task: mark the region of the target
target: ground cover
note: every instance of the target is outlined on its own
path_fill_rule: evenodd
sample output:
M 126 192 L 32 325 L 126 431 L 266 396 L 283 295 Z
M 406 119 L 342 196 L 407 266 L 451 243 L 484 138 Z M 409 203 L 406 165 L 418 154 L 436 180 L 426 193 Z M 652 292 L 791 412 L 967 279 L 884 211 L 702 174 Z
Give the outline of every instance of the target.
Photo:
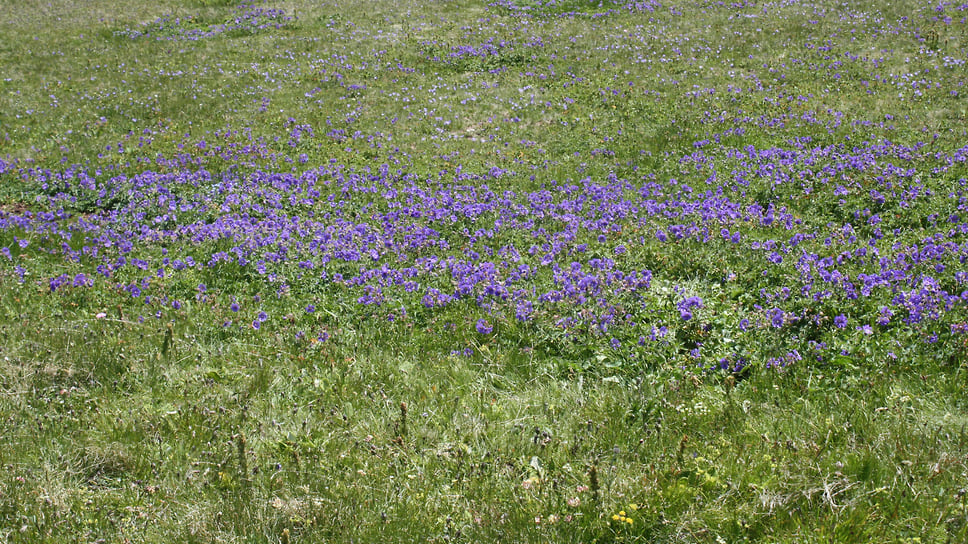
M 737 542 L 963 541 L 968 535 L 965 392 L 968 355 L 968 139 L 965 94 L 968 3 L 951 2 L 633 2 L 536 1 L 366 2 L 171 0 L 154 2 L 22 2 L 0 14 L 0 410 L 6 445 L 0 449 L 0 534 L 10 542 L 412 541 Z

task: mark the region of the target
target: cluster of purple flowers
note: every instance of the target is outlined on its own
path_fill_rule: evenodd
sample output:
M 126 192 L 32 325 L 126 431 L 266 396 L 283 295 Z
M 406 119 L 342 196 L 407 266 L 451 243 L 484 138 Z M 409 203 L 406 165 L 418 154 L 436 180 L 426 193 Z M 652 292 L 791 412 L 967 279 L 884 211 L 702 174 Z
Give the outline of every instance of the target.
M 322 282 L 354 294 L 359 306 L 420 305 L 433 312 L 455 304 L 475 306 L 493 315 L 507 315 L 520 322 L 545 321 L 569 330 L 607 337 L 610 346 L 622 346 L 615 334 L 638 337 L 641 331 L 676 324 L 656 309 L 662 300 L 650 287 L 661 270 L 641 268 L 632 257 L 642 248 L 686 242 L 742 254 L 747 270 L 788 282 L 778 290 L 761 289 L 748 307 L 733 307 L 734 328 L 741 333 L 756 325 L 780 329 L 800 323 L 826 326 L 814 308 L 844 308 L 828 324 L 844 330 L 852 320 L 864 334 L 893 325 L 897 313 L 910 325 L 963 313 L 968 295 L 968 275 L 956 271 L 968 256 L 968 245 L 957 241 L 968 229 L 954 214 L 943 227 L 918 242 L 898 243 L 881 233 L 880 225 L 864 215 L 867 226 L 844 224 L 825 229 L 808 226 L 784 206 L 743 202 L 741 192 L 698 191 L 673 179 L 663 183 L 647 177 L 638 183 L 618 177 L 549 183 L 533 192 L 492 191 L 486 181 L 498 182 L 505 173 L 475 175 L 465 172 L 443 179 L 423 179 L 387 167 L 357 170 L 336 164 L 308 169 L 300 174 L 264 172 L 216 178 L 204 170 L 159 173 L 148 171 L 133 177 L 105 176 L 76 166 L 56 175 L 64 190 L 48 197 L 43 211 L 0 212 L 0 229 L 18 232 L 16 248 L 61 255 L 66 265 L 82 271 L 50 278 L 49 290 L 92 287 L 99 282 L 118 282 L 133 297 L 141 297 L 152 281 L 169 280 L 203 269 L 249 270 L 267 284 L 302 290 Z M 65 210 L 78 195 L 96 196 L 123 191 L 128 203 L 120 209 L 77 218 Z M 692 294 L 674 303 L 680 322 L 693 322 L 700 308 L 706 317 L 726 311 L 726 306 Z M 892 177 L 887 191 L 905 196 L 923 182 L 913 175 Z M 846 316 L 858 299 L 875 299 L 876 315 Z M 9 246 L 1 249 L 9 265 L 25 266 Z M 491 335 L 494 325 L 482 318 L 473 327 L 480 334 Z M 49 183 L 53 173 L 36 171 L 22 174 Z M 260 311 L 250 324 L 259 330 L 269 318 Z M 868 162 L 855 162 L 847 172 L 865 172 Z M 872 145 L 883 157 L 899 147 Z M 830 184 L 813 189 L 837 193 L 840 185 Z M 934 163 L 949 164 L 950 158 L 935 154 Z M 761 162 L 771 155 L 747 151 Z M 750 281 L 733 273 L 727 281 Z M 229 310 L 239 313 L 240 305 L 233 299 Z M 208 286 L 198 285 L 199 296 L 205 295 Z M 157 243 L 170 248 L 157 255 Z M 953 196 L 963 201 L 964 188 Z
M 197 40 L 210 38 L 235 31 L 250 32 L 282 28 L 293 19 L 281 9 L 259 7 L 253 3 L 244 3 L 235 7 L 227 21 L 216 24 L 206 24 L 196 16 L 180 17 L 165 15 L 136 29 L 126 29 L 115 34 L 133 39 L 142 38 L 152 38 L 158 40 Z

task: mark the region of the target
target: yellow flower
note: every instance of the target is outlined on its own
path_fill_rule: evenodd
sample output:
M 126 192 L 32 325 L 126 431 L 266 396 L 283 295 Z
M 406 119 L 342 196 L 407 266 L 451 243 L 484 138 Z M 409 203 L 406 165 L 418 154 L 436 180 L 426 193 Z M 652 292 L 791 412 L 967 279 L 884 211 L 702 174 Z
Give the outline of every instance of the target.
M 620 516 L 616 514 L 617 515 L 613 515 L 612 518 L 613 521 L 619 521 L 620 517 Z

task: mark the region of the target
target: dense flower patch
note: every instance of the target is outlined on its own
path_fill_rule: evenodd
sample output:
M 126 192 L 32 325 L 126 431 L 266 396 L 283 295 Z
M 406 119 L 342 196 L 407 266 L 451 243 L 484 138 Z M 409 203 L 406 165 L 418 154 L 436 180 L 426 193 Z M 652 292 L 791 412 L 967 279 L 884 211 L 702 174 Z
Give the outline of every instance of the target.
M 111 176 L 78 167 L 57 172 L 17 171 L 25 183 L 47 186 L 50 196 L 39 198 L 32 211 L 0 212 L 0 225 L 15 244 L 2 248 L 6 263 L 28 282 L 31 252 L 46 252 L 63 261 L 64 274 L 36 279 L 52 291 L 112 287 L 156 310 L 179 307 L 188 293 L 169 288 L 199 277 L 213 278 L 207 287 L 231 299 L 234 313 L 244 295 L 222 279 L 242 276 L 277 293 L 295 294 L 302 305 L 316 303 L 322 290 L 388 319 L 414 315 L 427 322 L 436 312 L 455 307 L 467 315 L 466 328 L 489 336 L 498 322 L 517 323 L 593 348 L 644 359 L 663 349 L 705 366 L 743 364 L 758 357 L 785 364 L 784 354 L 759 353 L 748 344 L 728 340 L 764 331 L 785 338 L 791 349 L 813 346 L 820 361 L 832 355 L 822 344 L 843 331 L 868 336 L 916 330 L 925 343 L 963 331 L 968 292 L 965 178 L 951 180 L 948 189 L 926 187 L 926 175 L 941 175 L 965 161 L 963 149 L 950 154 L 878 142 L 864 147 L 807 147 L 801 142 L 787 149 L 725 149 L 720 160 L 693 154 L 682 159 L 712 169 L 728 164 L 732 171 L 723 184 L 709 179 L 696 188 L 673 179 L 604 177 L 550 182 L 535 191 L 492 190 L 488 187 L 510 173 L 449 172 L 427 179 L 384 165 L 369 170 L 329 164 L 295 173 L 258 171 L 242 176 L 196 169 Z M 71 213 L 77 202 L 117 202 L 116 208 L 87 214 Z M 833 202 L 835 210 L 806 217 L 796 211 L 805 202 Z M 771 197 L 764 203 L 750 194 L 752 185 L 769 187 Z M 261 312 L 247 325 L 256 330 L 270 318 Z

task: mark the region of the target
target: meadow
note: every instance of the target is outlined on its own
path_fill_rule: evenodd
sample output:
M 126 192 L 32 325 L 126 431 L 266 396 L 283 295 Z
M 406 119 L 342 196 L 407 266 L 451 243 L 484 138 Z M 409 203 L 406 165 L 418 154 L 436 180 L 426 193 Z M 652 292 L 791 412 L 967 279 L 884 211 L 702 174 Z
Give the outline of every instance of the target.
M 12 543 L 261 542 L 966 542 L 968 536 L 968 3 L 956 1 L 658 0 L 256 0 L 24 0 L 0 5 L 0 540 Z

